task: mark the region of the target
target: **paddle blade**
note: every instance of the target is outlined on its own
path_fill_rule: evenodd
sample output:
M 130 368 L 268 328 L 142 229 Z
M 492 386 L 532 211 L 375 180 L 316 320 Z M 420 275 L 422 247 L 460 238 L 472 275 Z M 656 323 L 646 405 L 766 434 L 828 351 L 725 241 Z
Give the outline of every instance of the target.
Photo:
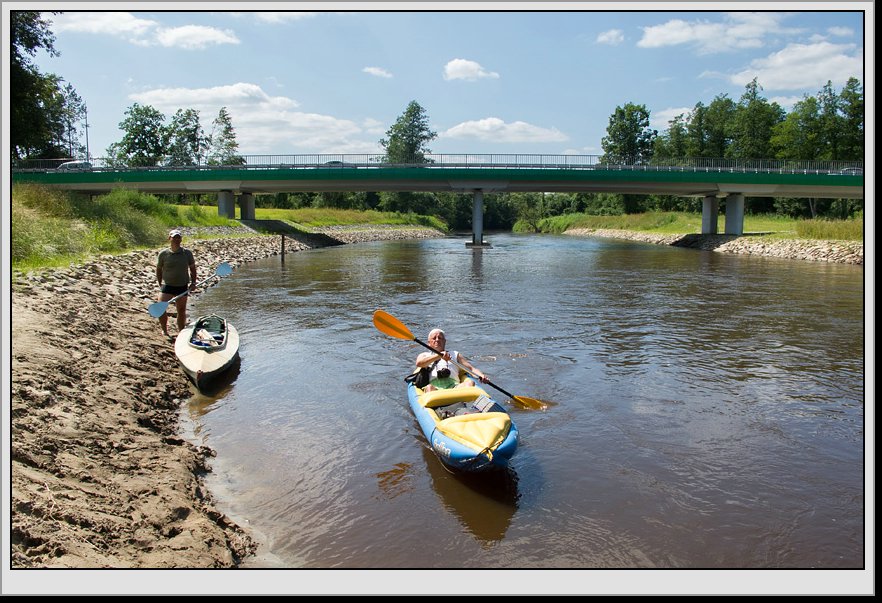
M 511 399 L 524 407 L 533 410 L 546 410 L 548 406 L 547 404 L 539 400 L 523 396 L 515 396 Z
M 409 340 L 415 340 L 412 332 L 399 320 L 390 314 L 381 310 L 376 310 L 373 316 L 373 323 L 376 328 L 383 333 L 392 337 Z
M 155 302 L 148 307 L 148 311 L 152 317 L 157 318 L 161 317 L 165 313 L 168 306 L 168 302 Z
M 222 277 L 229 275 L 233 272 L 233 268 L 229 264 L 225 263 L 218 264 L 216 271 L 216 275 Z

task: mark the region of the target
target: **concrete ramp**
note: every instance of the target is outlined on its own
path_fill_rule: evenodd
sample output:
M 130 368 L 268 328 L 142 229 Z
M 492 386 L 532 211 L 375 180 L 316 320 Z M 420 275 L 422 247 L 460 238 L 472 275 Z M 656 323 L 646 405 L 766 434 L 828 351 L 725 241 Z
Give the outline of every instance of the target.
M 345 242 L 326 234 L 318 233 L 311 233 L 282 220 L 241 220 L 241 223 L 256 231 L 264 233 L 281 234 L 311 248 L 317 248 L 330 246 L 343 245 Z

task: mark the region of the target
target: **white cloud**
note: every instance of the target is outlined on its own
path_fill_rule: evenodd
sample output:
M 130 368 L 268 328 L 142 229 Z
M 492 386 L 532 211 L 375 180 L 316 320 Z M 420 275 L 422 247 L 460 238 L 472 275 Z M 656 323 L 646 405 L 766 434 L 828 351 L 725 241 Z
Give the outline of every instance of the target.
M 600 44 L 617 45 L 621 44 L 624 40 L 624 34 L 622 30 L 617 29 L 613 29 L 608 31 L 600 33 L 596 38 L 596 42 Z
M 790 111 L 796 103 L 801 101 L 806 97 L 802 96 L 774 96 L 767 99 L 771 103 L 776 103 L 783 108 L 788 111 Z
M 766 37 L 797 33 L 802 30 L 784 28 L 781 24 L 784 15 L 776 13 L 727 13 L 723 22 L 713 22 L 699 19 L 689 22 L 679 19 L 673 19 L 661 25 L 643 27 L 643 36 L 636 45 L 643 48 L 656 48 L 686 44 L 694 45 L 701 55 L 747 48 L 758 48 L 763 46 Z
M 295 100 L 280 96 L 272 97 L 266 94 L 259 85 L 241 82 L 236 84 L 209 88 L 160 88 L 138 93 L 131 94 L 129 98 L 138 102 L 151 105 L 163 112 L 172 113 L 182 107 L 201 109 L 208 107 L 245 107 L 263 109 L 270 107 L 279 110 L 295 109 L 299 104 Z
M 444 66 L 444 79 L 449 80 L 462 79 L 470 81 L 485 78 L 499 78 L 499 74 L 485 70 L 479 63 L 470 60 L 457 58 L 450 61 Z
M 164 47 L 175 47 L 187 50 L 200 50 L 212 45 L 225 44 L 240 44 L 239 40 L 231 30 L 221 30 L 211 27 L 196 25 L 188 25 L 179 27 L 158 29 L 155 40 Z
M 379 77 L 386 78 L 391 78 L 394 76 L 389 72 L 383 68 L 370 66 L 362 69 L 363 72 Z
M 681 107 L 677 108 L 669 108 L 650 113 L 650 127 L 661 132 L 668 129 L 671 121 L 679 115 L 683 115 L 686 120 L 693 109 L 690 107 Z
M 287 152 L 293 153 L 350 152 L 377 152 L 377 142 L 363 140 L 367 134 L 373 138 L 381 123 L 375 120 L 367 120 L 361 125 L 349 120 L 327 115 L 297 111 L 299 104 L 296 100 L 282 96 L 270 96 L 254 83 L 240 83 L 209 88 L 159 88 L 129 95 L 130 100 L 150 105 L 170 117 L 180 108 L 192 108 L 200 111 L 200 117 L 203 127 L 208 130 L 221 107 L 227 107 L 236 130 L 241 154 L 251 154 Z
M 130 13 L 124 12 L 93 13 L 65 12 L 58 15 L 48 15 L 53 23 L 53 31 L 62 33 L 66 31 L 116 37 L 140 46 L 154 46 L 173 47 L 188 50 L 200 50 L 217 44 L 238 44 L 239 40 L 231 30 L 222 30 L 208 26 L 192 25 L 164 28 L 157 21 L 139 18 Z
M 506 124 L 501 118 L 489 117 L 484 119 L 464 122 L 453 127 L 440 134 L 441 137 L 450 138 L 475 138 L 486 142 L 523 143 L 558 142 L 568 140 L 567 136 L 555 128 L 550 129 L 532 125 L 521 121 Z
M 836 26 L 828 28 L 829 35 L 844 37 L 850 37 L 854 35 L 854 31 L 848 27 L 839 27 Z
M 362 123 L 362 127 L 366 133 L 374 135 L 380 135 L 384 134 L 385 130 L 385 126 L 381 121 L 371 118 L 366 118 Z
M 853 44 L 836 45 L 825 41 L 811 44 L 792 44 L 779 51 L 762 58 L 752 61 L 748 67 L 730 76 L 729 80 L 734 84 L 745 85 L 755 78 L 764 89 L 781 90 L 796 90 L 809 88 L 820 90 L 828 80 L 835 84 L 844 84 L 850 76 L 863 80 L 863 52 Z
M 124 12 L 101 12 L 95 13 L 73 12 L 65 12 L 55 15 L 46 13 L 42 16 L 52 21 L 52 30 L 57 33 L 66 31 L 81 33 L 109 35 L 126 39 L 130 41 L 142 39 L 160 25 L 155 21 L 136 17 L 130 13 Z

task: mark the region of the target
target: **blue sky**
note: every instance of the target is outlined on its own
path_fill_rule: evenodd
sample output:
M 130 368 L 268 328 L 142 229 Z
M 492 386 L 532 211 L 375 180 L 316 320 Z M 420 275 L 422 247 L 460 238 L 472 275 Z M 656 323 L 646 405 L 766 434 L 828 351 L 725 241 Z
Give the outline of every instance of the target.
M 177 12 L 142 11 L 138 3 L 90 4 L 104 12 L 69 12 L 51 17 L 59 58 L 40 53 L 35 59 L 41 71 L 58 74 L 75 87 L 89 108 L 89 150 L 96 158 L 123 135 L 117 126 L 132 103 L 150 104 L 170 118 L 178 108 L 196 108 L 207 131 L 221 106 L 229 108 L 243 154 L 368 153 L 380 151 L 379 140 L 412 99 L 421 103 L 439 137 L 429 146 L 435 153 L 548 153 L 599 154 L 609 118 L 616 107 L 632 101 L 650 109 L 653 128 L 664 131 L 670 118 L 724 93 L 737 102 L 747 83 L 757 76 L 765 97 L 788 109 L 805 94 L 815 95 L 829 79 L 838 92 L 850 76 L 864 79 L 864 20 L 871 3 L 841 3 L 853 11 L 833 11 L 831 3 L 754 3 L 764 12 L 725 12 L 719 8 L 738 9 L 738 3 L 688 4 L 695 12 L 644 10 L 664 3 L 569 4 L 565 12 L 538 11 L 539 3 L 522 12 L 502 11 L 513 4 L 459 4 L 455 7 L 484 7 L 484 11 L 454 11 L 454 5 L 434 4 L 434 12 L 414 11 L 427 3 L 363 4 L 373 11 L 335 12 L 332 4 L 321 3 L 322 12 L 246 12 L 253 7 L 279 7 L 264 3 L 242 4 L 239 11 L 218 12 L 203 10 L 212 4 L 165 4 L 192 10 Z M 791 12 L 794 7 L 820 10 Z

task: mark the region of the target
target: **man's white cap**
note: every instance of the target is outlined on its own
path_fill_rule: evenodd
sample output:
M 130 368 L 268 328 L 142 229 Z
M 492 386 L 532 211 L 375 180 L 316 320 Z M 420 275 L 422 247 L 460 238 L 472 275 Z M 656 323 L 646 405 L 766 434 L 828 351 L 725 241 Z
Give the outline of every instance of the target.
M 169 238 L 173 238 L 176 236 L 182 236 L 182 234 L 180 230 L 174 229 L 169 232 Z

